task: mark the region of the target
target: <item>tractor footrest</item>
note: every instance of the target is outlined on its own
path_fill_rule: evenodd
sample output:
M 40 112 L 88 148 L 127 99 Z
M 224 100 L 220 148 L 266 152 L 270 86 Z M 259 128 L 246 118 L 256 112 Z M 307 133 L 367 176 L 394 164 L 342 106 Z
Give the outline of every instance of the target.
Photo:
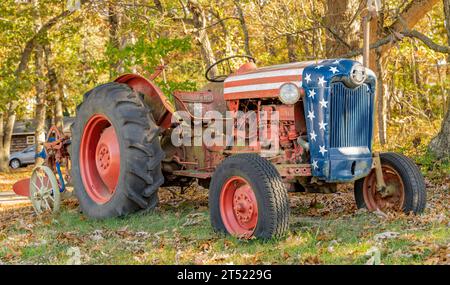
M 198 171 L 192 170 L 179 170 L 173 172 L 174 175 L 192 177 L 202 179 L 207 179 L 212 177 L 213 173 L 213 172 Z

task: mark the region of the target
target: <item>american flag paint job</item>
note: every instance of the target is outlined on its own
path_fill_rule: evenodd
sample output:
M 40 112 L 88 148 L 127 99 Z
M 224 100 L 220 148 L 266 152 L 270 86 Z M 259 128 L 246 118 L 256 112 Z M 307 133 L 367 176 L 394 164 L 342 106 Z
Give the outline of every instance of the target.
M 310 150 L 310 160 L 312 175 L 328 182 L 346 182 L 355 180 L 364 176 L 370 171 L 372 162 L 371 149 L 373 118 L 373 97 L 376 79 L 373 73 L 368 70 L 367 91 L 357 91 L 350 88 L 335 88 L 337 83 L 350 76 L 353 66 L 360 63 L 346 59 L 327 60 L 310 62 L 301 62 L 255 69 L 250 71 L 229 76 L 224 83 L 224 96 L 225 100 L 260 98 L 269 98 L 279 96 L 279 88 L 284 84 L 290 82 L 295 84 L 306 92 L 303 100 Z M 364 96 L 368 98 L 349 98 L 352 96 Z M 333 94 L 332 88 L 336 92 L 345 92 L 342 94 Z M 370 136 L 363 141 L 364 135 Z M 332 143 L 331 134 L 333 138 L 336 143 Z
M 336 88 L 337 84 L 343 87 L 342 78 L 348 77 L 353 67 L 357 62 L 346 59 L 328 60 L 306 67 L 303 72 L 303 81 L 302 85 L 306 93 L 304 104 L 310 150 L 311 167 L 313 176 L 331 182 L 341 182 L 355 180 L 366 175 L 371 169 L 372 160 L 371 151 L 373 116 L 373 97 L 376 79 L 373 73 L 369 72 L 369 77 L 366 83 L 368 87 L 366 92 L 361 88 L 353 89 L 344 87 Z M 366 134 L 371 136 L 366 139 L 356 139 Z M 350 96 L 364 96 L 364 98 L 346 98 Z M 362 104 L 350 104 L 354 101 Z M 339 92 L 344 94 L 333 94 L 333 92 Z M 335 119 L 332 120 L 332 113 Z M 338 141 L 339 145 L 333 142 Z
M 298 63 L 293 63 L 260 68 L 243 73 L 232 75 L 227 78 L 224 83 L 224 96 L 225 100 L 231 100 L 249 98 L 264 98 L 277 97 L 279 94 L 279 88 L 284 84 L 290 82 L 296 84 L 299 88 L 302 87 L 302 75 L 304 68 L 318 62 L 296 62 Z

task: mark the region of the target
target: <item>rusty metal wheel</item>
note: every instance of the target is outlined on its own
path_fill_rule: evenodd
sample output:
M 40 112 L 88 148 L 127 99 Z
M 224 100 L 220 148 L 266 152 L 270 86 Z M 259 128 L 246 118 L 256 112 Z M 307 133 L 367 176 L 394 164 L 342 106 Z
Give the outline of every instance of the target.
M 356 181 L 354 191 L 356 203 L 358 208 L 366 208 L 370 211 L 380 210 L 385 212 L 390 211 L 402 211 L 406 213 L 412 212 L 417 214 L 424 211 L 426 204 L 426 192 L 424 179 L 419 169 L 412 160 L 402 155 L 395 153 L 382 153 L 380 156 L 382 171 L 386 186 L 384 189 L 378 189 L 377 184 L 375 170 L 373 169 L 366 177 Z
M 383 177 L 387 187 L 382 191 L 378 191 L 377 188 L 376 174 L 373 169 L 364 181 L 363 192 L 364 200 L 369 211 L 374 211 L 378 209 L 382 211 L 388 211 L 390 210 L 401 211 L 404 202 L 405 194 L 404 185 L 400 175 L 393 167 L 386 165 L 382 166 Z

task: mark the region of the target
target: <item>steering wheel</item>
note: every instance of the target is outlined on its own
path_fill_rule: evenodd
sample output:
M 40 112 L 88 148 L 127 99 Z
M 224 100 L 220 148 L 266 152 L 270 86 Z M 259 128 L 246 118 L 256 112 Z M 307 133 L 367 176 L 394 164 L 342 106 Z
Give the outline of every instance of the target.
M 219 60 L 214 63 L 208 67 L 205 73 L 205 77 L 208 81 L 213 82 L 224 82 L 225 80 L 229 75 L 222 75 L 210 76 L 210 71 L 215 67 L 221 63 L 225 61 L 228 61 L 234 58 L 246 58 L 255 63 L 256 63 L 256 59 L 251 56 L 247 55 L 232 55 L 234 56 L 227 57 Z M 229 64 L 230 71 L 231 73 L 231 67 Z

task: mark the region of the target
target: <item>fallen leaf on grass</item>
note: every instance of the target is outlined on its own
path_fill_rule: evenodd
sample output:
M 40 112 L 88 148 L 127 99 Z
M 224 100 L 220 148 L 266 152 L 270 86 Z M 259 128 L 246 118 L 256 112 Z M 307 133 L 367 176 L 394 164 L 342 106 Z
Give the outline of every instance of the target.
M 304 263 L 304 264 L 309 265 L 315 265 L 322 264 L 322 263 L 319 256 L 317 255 L 312 255 L 314 256 L 309 256 L 305 258 Z
M 222 262 L 222 263 L 231 256 L 228 254 L 214 254 L 210 260 L 210 261 L 215 262 Z
M 199 248 L 200 248 L 201 251 L 206 252 L 210 250 L 211 246 L 210 242 L 208 241 L 206 242 L 201 244 Z
M 205 218 L 205 217 L 203 213 L 195 213 L 187 215 L 187 219 L 186 222 L 181 226 L 189 226 L 196 225 L 202 222 Z
M 379 217 L 382 218 L 387 219 L 388 217 L 388 215 L 380 210 L 380 209 L 377 208 L 377 210 L 373 211 L 373 215 L 374 214 Z
M 370 248 L 365 254 L 365 255 L 371 257 L 367 260 L 366 265 L 380 265 L 381 263 L 381 253 L 379 249 L 380 248 L 373 246 L 375 247 Z
M 81 263 L 81 252 L 79 247 L 71 247 L 67 250 L 67 254 L 69 257 L 66 263 L 68 265 L 80 265 Z
M 329 245 L 327 249 L 327 250 L 329 253 L 333 253 L 334 251 L 334 245 L 336 245 L 339 243 L 335 240 L 332 240 Z
M 153 235 L 159 240 L 160 238 L 161 240 L 161 235 L 168 232 L 168 230 L 164 230 L 159 232 L 158 232 Z
M 401 233 L 396 232 L 388 231 L 386 232 L 380 233 L 375 235 L 374 238 L 375 241 L 379 241 L 389 239 L 397 238 L 400 234 Z
M 57 241 L 68 244 L 73 245 L 79 245 L 84 243 L 84 239 L 74 232 L 66 232 L 64 233 L 58 233 L 56 237 Z
M 103 231 L 101 230 L 96 230 L 91 234 L 90 238 L 94 241 L 99 241 L 104 239 L 103 236 Z
M 413 255 L 410 253 L 405 253 L 401 251 L 403 250 L 399 250 L 395 251 L 392 255 L 393 257 L 398 258 L 412 258 Z

